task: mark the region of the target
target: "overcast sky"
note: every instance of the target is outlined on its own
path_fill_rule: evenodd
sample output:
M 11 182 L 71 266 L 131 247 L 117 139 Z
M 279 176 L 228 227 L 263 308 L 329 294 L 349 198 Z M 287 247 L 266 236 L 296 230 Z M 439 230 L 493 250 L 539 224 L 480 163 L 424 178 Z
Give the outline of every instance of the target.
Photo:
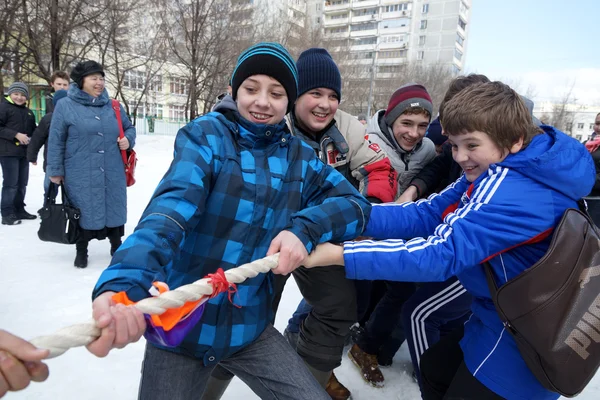
M 578 103 L 600 105 L 600 0 L 472 0 L 471 22 L 465 69 L 465 73 L 476 72 L 485 74 L 492 79 L 503 80 L 515 87 L 519 91 L 524 92 L 531 86 L 535 95 L 534 101 L 559 100 L 571 85 L 575 84 L 573 91 Z

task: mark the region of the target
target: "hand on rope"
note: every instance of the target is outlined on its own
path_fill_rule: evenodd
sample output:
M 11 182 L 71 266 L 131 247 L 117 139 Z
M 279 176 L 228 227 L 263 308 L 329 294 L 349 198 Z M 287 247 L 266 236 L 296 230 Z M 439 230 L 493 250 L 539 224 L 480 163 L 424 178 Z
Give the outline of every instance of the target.
M 77 324 L 59 330 L 51 335 L 38 337 L 30 341 L 33 345 L 41 349 L 46 349 L 50 351 L 48 358 L 53 358 L 62 354 L 72 347 L 87 346 L 92 353 L 101 357 L 106 355 L 112 348 L 120 348 L 131 342 L 139 340 L 142 325 L 138 314 L 145 314 L 143 327 L 154 316 L 168 314 L 166 310 L 183 308 L 190 302 L 194 305 L 198 305 L 215 295 L 222 292 L 227 292 L 232 295 L 231 289 L 235 290 L 234 284 L 238 284 L 261 273 L 265 273 L 277 267 L 280 254 L 273 254 L 266 257 L 223 272 L 222 276 L 218 274 L 212 274 L 195 282 L 169 291 L 165 291 L 155 297 L 146 298 L 130 306 L 113 304 L 115 292 L 106 292 L 100 295 L 94 302 L 94 319 L 86 323 Z

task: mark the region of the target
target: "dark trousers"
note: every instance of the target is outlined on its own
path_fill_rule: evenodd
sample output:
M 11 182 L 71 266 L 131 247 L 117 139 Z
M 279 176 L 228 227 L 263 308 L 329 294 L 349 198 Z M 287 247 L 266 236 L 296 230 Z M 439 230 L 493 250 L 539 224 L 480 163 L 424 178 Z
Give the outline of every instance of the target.
M 325 267 L 309 269 L 302 267 L 295 270 L 292 274 L 305 300 L 312 308 L 306 319 L 302 322 L 297 347 L 298 354 L 312 367 L 321 371 L 330 371 L 340 366 L 345 340 L 351 325 L 356 322 L 357 314 L 356 292 L 354 282 L 345 278 L 345 268 L 338 266 Z M 274 275 L 274 299 L 273 308 L 276 313 L 285 284 L 289 276 Z
M 472 301 L 472 297 L 455 277 L 443 282 L 429 282 L 421 284 L 415 293 L 404 305 L 402 309 L 402 323 L 403 333 L 406 338 L 416 376 L 420 379 L 419 367 L 421 355 L 431 346 L 438 342 L 441 337 L 451 333 L 462 326 L 471 314 L 470 309 Z M 394 352 L 398 350 L 399 346 Z
M 494 393 L 475 378 L 469 371 L 464 362 L 464 356 L 459 344 L 464 334 L 464 325 L 445 337 L 425 351 L 421 358 L 422 398 L 426 400 L 459 400 L 499 400 L 503 398 Z
M 24 211 L 25 204 L 24 203 L 29 174 L 29 164 L 26 157 L 6 156 L 0 156 L 0 164 L 2 169 L 3 179 L 0 204 L 1 214 L 3 218 L 13 214 Z
M 377 354 L 382 346 L 387 342 L 394 331 L 401 322 L 401 310 L 404 303 L 412 296 L 416 289 L 415 283 L 386 281 L 386 291 L 373 311 L 365 327 L 364 333 L 360 338 L 357 344 L 365 352 L 371 354 Z

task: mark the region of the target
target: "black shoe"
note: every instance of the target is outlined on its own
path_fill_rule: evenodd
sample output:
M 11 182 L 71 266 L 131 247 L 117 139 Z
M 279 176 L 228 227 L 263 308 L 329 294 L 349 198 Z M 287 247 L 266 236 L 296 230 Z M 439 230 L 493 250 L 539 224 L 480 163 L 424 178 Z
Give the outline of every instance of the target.
M 75 259 L 74 264 L 75 268 L 86 268 L 88 265 L 88 255 L 83 253 L 78 252 Z
M 21 220 L 14 214 L 12 214 L 5 217 L 2 217 L 2 219 L 1 223 L 4 225 L 16 225 L 21 224 Z
M 83 241 L 81 242 L 77 242 L 76 245 L 76 257 L 74 262 L 74 266 L 77 268 L 86 268 L 88 265 L 88 243 L 87 241 Z
M 23 220 L 34 220 L 38 217 L 37 216 L 29 213 L 24 210 L 23 211 L 17 212 L 16 215 L 17 218 Z
M 118 249 L 122 243 L 120 240 L 118 243 L 112 243 L 111 241 L 110 255 L 113 256 L 114 254 Z

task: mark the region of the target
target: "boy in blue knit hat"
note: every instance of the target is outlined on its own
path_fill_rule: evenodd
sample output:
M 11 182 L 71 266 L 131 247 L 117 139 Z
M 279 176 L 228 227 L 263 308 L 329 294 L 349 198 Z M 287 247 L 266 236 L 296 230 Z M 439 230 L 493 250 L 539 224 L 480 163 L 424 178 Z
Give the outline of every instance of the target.
M 148 297 L 154 281 L 163 281 L 173 288 L 188 284 L 222 269 L 227 270 L 278 252 L 280 256 L 276 271 L 284 272 L 299 266 L 314 247 L 322 241 L 351 239 L 362 233 L 371 206 L 337 171 L 321 162 L 312 149 L 290 134 L 283 118 L 291 110 L 297 95 L 297 71 L 294 61 L 284 47 L 273 43 L 259 43 L 240 54 L 231 79 L 232 93 L 212 112 L 196 119 L 180 130 L 175 141 L 174 160 L 153 195 L 134 232 L 116 252 L 109 267 L 101 275 L 93 293 L 93 316 L 103 335 L 87 347 L 96 356 L 104 356 L 113 348 L 120 348 L 139 339 L 146 329 L 145 317 L 134 308 L 114 304 L 113 295 L 118 292 L 133 302 Z M 272 325 L 272 273 L 259 275 L 240 284 L 233 296 L 222 293 L 206 301 L 200 320 L 188 324 L 180 344 L 170 347 L 148 335 L 138 398 L 146 400 L 201 398 L 213 369 L 219 366 L 238 376 L 262 399 L 330 399 L 282 336 Z
M 298 71 L 298 98 L 293 110 L 288 116 L 288 124 L 294 135 L 309 145 L 323 162 L 336 169 L 356 188 L 373 203 L 392 202 L 396 192 L 396 174 L 388 158 L 378 146 L 370 144 L 365 138 L 366 129 L 357 119 L 339 109 L 341 97 L 341 76 L 337 66 L 327 50 L 320 48 L 310 48 L 300 55 L 296 64 Z M 293 275 L 306 301 L 302 302 L 285 332 L 286 337 L 304 360 L 313 374 L 324 387 L 333 400 L 344 400 L 350 398 L 350 393 L 335 377 L 333 370 L 340 365 L 345 339 L 351 326 L 357 319 L 357 306 L 354 282 L 346 279 L 341 269 L 310 270 L 300 268 L 294 271 Z M 276 279 L 276 309 L 288 276 L 278 275 Z

